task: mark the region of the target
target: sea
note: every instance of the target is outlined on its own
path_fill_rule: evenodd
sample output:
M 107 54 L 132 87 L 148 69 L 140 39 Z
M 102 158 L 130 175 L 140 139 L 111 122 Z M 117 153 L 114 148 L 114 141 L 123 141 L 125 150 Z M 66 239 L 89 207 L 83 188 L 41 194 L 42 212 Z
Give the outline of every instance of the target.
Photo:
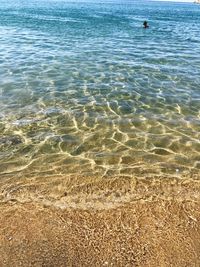
M 42 177 L 46 177 L 45 182 L 55 185 L 57 177 L 76 177 L 76 182 L 81 184 L 83 177 L 94 177 L 91 179 L 108 179 L 112 177 L 133 177 L 147 179 L 153 177 L 191 177 L 199 174 L 200 168 L 200 5 L 192 3 L 118 0 L 69 0 L 0 0 L 0 181 L 18 181 L 25 179 L 33 184 Z M 143 29 L 144 20 L 148 20 L 149 28 Z

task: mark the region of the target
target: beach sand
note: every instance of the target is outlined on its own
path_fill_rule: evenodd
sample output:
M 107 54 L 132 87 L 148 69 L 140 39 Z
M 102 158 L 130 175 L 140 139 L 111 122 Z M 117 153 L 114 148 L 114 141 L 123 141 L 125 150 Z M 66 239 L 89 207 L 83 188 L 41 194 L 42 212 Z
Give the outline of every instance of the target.
M 13 194 L 6 195 L 5 190 L 1 184 L 0 225 L 0 267 L 37 266 L 55 267 L 68 266 L 112 266 L 167 267 L 171 266 L 184 267 L 200 266 L 200 199 L 199 195 L 200 183 L 197 179 L 188 179 L 168 178 L 162 179 L 144 179 L 135 181 L 124 178 L 124 187 L 121 183 L 121 191 L 114 194 L 116 178 L 107 184 L 103 191 L 100 184 L 87 186 L 87 190 L 83 187 L 79 189 L 81 201 L 75 201 L 71 190 L 71 200 L 69 200 L 69 192 L 53 198 L 51 193 L 46 191 L 52 197 L 47 200 L 47 196 L 39 197 L 36 188 L 31 192 L 31 188 L 24 190 L 12 190 Z M 94 191 L 101 192 L 94 197 Z M 75 189 L 74 195 L 78 195 Z M 106 192 L 103 197 L 102 192 Z

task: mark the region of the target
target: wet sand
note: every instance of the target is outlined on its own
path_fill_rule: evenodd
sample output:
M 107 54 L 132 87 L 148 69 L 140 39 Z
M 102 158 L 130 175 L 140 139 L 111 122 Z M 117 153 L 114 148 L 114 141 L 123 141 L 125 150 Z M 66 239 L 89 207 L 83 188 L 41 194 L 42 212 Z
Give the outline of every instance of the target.
M 32 199 L 20 191 L 9 197 L 5 198 L 5 188 L 1 190 L 0 219 L 0 266 L 4 267 L 17 266 L 49 266 L 119 266 L 162 267 L 175 266 L 179 267 L 186 266 L 200 266 L 200 199 L 199 194 L 200 184 L 198 179 L 163 179 L 143 180 L 135 182 L 134 189 L 129 186 L 133 183 L 128 183 L 122 188 L 121 195 L 117 194 L 114 196 L 112 190 L 107 190 L 105 195 L 95 199 L 91 191 L 87 186 L 88 193 L 82 188 L 82 197 L 87 195 L 84 200 L 78 202 L 71 197 L 71 205 L 66 204 L 69 199 L 66 192 L 62 197 L 44 201 L 44 197 Z M 94 190 L 98 191 L 95 186 Z M 33 196 L 33 192 L 29 194 Z

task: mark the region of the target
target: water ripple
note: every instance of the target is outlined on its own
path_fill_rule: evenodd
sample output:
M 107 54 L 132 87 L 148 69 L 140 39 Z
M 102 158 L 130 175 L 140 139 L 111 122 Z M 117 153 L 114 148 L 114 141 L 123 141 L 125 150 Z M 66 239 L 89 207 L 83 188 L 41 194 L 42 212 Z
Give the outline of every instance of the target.
M 190 4 L 154 3 L 102 3 L 83 3 L 56 1 L 51 2 L 35 1 L 23 5 L 16 1 L 14 5 L 1 0 L 0 12 L 1 18 L 0 26 L 0 173 L 2 177 L 7 175 L 20 176 L 63 175 L 96 176 L 100 177 L 119 176 L 183 175 L 200 171 L 200 95 L 199 90 L 200 78 L 200 41 L 199 6 Z M 147 13 L 151 26 L 146 32 L 141 26 Z

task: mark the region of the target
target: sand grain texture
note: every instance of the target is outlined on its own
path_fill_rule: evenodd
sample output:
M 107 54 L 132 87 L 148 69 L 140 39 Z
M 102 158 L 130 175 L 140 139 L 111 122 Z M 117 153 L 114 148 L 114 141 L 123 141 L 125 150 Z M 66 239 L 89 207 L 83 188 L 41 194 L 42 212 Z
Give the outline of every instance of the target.
M 190 266 L 200 266 L 200 227 L 199 223 L 200 217 L 200 205 L 199 201 L 193 202 L 189 201 L 161 200 L 153 201 L 143 201 L 139 200 L 133 203 L 125 204 L 116 208 L 105 210 L 58 209 L 51 207 L 45 207 L 39 204 L 33 203 L 5 203 L 0 205 L 0 266 L 5 267 L 32 266 L 37 267 L 42 266 L 50 267 L 63 266 L 131 266 L 150 267 L 159 266 L 164 267 L 175 266 L 179 267 Z

